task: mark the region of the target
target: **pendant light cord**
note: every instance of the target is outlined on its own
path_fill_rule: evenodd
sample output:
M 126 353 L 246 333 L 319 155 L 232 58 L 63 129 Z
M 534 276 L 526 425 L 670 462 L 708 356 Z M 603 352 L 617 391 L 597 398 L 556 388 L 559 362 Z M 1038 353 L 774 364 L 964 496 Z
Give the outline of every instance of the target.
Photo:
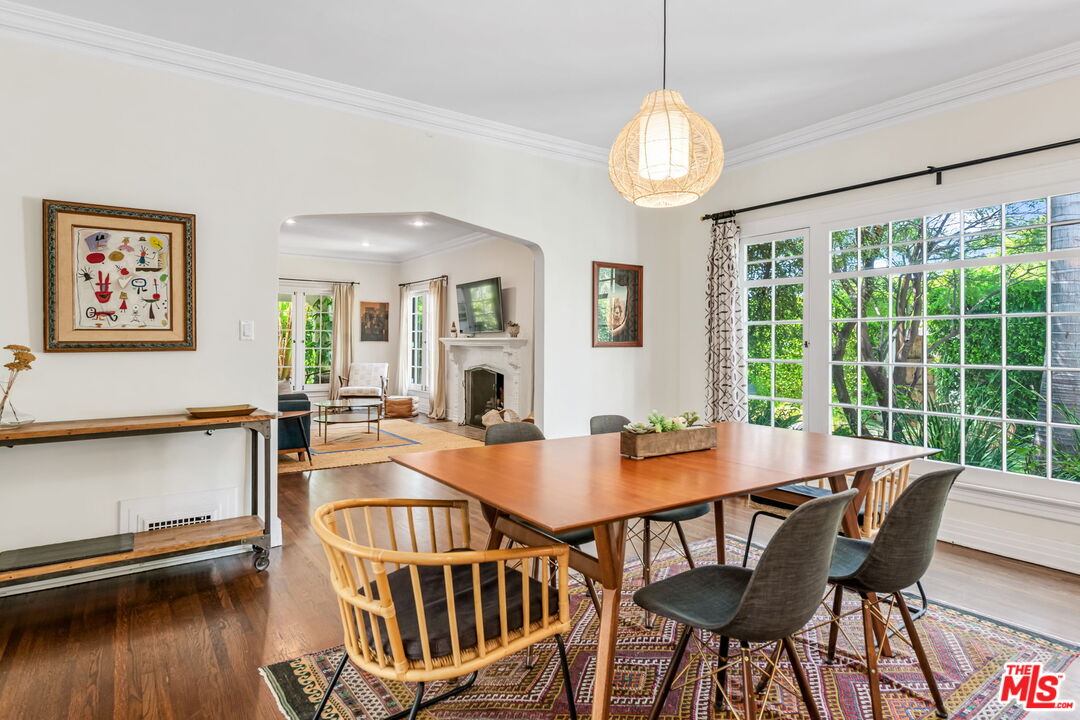
M 662 88 L 666 90 L 666 73 L 667 51 L 667 0 L 663 0 L 663 52 L 662 75 Z

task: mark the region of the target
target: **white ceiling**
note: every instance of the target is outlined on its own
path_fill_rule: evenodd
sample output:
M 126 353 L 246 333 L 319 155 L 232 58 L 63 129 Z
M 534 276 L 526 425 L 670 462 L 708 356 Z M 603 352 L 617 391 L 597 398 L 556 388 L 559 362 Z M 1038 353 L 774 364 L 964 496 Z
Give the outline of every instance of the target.
M 138 0 L 30 0 L 24 4 L 569 139 L 605 147 L 636 110 L 641 98 L 660 84 L 660 0 L 322 0 L 307 2 L 279 0 Z M 1080 24 L 1080 3 L 1075 0 L 908 0 L 902 3 L 865 0 L 670 0 L 668 84 L 716 125 L 730 150 L 1073 42 Z
M 283 254 L 372 262 L 397 263 L 471 243 L 494 236 L 479 231 L 474 227 L 434 213 L 414 213 L 410 214 L 333 214 L 296 216 L 282 225 L 279 242 L 279 252 Z

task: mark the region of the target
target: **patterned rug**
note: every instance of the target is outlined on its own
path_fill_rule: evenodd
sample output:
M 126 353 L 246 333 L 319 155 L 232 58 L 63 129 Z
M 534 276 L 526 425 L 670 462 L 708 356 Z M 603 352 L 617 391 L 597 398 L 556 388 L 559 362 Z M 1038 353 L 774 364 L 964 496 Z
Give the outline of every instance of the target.
M 1015 705 L 1004 706 L 996 699 L 1005 662 L 1043 662 L 1045 672 L 1063 672 L 1080 653 L 1078 647 L 937 603 L 917 623 L 952 720 L 1016 720 L 1026 713 Z M 534 645 L 534 666 L 526 668 L 524 652 L 483 669 L 474 688 L 419 715 L 426 720 L 540 720 L 568 718 L 555 643 Z M 640 718 L 648 715 L 657 685 L 667 667 L 676 638 L 676 625 L 659 621 L 651 631 L 644 628 L 641 611 L 624 594 L 612 711 L 612 718 Z M 833 720 L 868 720 L 872 717 L 866 673 L 858 658 L 863 653 L 858 615 L 845 618 L 846 635 L 840 634 L 836 664 L 826 665 L 823 656 L 828 627 L 809 631 L 796 642 L 823 717 Z M 294 720 L 310 718 L 344 649 L 340 646 L 259 669 L 285 717 Z M 413 688 L 397 683 L 386 683 L 360 672 L 349 663 L 324 713 L 324 718 L 378 720 L 410 706 Z M 894 657 L 881 659 L 884 717 L 911 720 L 935 717 L 926 684 L 910 648 L 902 642 L 893 641 Z M 579 715 L 587 719 L 593 690 L 598 619 L 580 583 L 571 581 L 573 628 L 566 638 Z M 716 713 L 711 709 L 712 685 L 707 677 L 672 691 L 661 717 L 667 720 L 735 717 L 730 711 Z M 774 688 L 765 717 L 807 718 L 801 699 L 784 688 Z M 668 551 L 656 565 L 657 578 L 687 569 L 683 558 Z M 695 543 L 692 552 L 704 562 L 714 561 L 714 540 Z M 627 565 L 627 589 L 640 585 L 640 565 L 635 561 Z M 699 674 L 701 662 L 691 642 L 688 678 Z M 728 557 L 741 557 L 742 541 L 728 537 Z M 736 703 L 741 696 L 740 678 L 729 677 L 728 689 Z M 431 696 L 447 687 L 442 683 L 432 683 L 425 694 Z M 811 625 L 827 618 L 823 610 Z M 854 599 L 844 610 L 856 608 Z
M 313 422 L 313 434 L 318 429 L 318 434 L 312 438 L 312 462 L 298 460 L 295 454 L 278 456 L 278 474 L 302 472 L 314 469 L 323 469 L 386 462 L 393 456 L 415 452 L 475 447 L 483 443 L 425 425 L 401 419 L 386 419 L 381 422 L 381 432 L 377 433 L 373 423 L 369 433 L 366 423 L 333 424 L 329 428 L 327 442 L 323 442 L 321 430 Z

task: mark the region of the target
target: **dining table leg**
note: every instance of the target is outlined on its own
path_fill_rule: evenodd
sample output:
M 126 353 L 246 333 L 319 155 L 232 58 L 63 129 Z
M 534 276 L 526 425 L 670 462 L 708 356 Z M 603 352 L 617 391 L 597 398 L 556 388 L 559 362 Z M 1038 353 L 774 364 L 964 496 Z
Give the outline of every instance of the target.
M 486 548 L 488 550 L 500 549 L 499 548 L 505 535 L 495 527 L 499 516 L 499 511 L 493 506 L 481 503 L 481 510 L 488 525 L 489 531 Z
M 722 565 L 726 564 L 726 537 L 723 499 L 714 500 L 713 507 L 714 523 L 716 543 L 716 552 L 718 564 Z
M 593 695 L 592 720 L 607 720 L 610 716 L 610 707 L 615 675 L 615 654 L 621 601 L 625 547 L 625 520 L 594 526 L 594 534 L 600 568 L 601 600 L 600 624 Z
M 845 536 L 857 539 L 862 539 L 862 531 L 858 519 L 858 509 L 864 502 L 873 479 L 875 468 L 870 468 L 856 472 L 852 486 L 856 489 L 857 493 L 845 511 L 841 524 Z M 875 615 L 873 619 L 873 628 L 881 649 L 881 655 L 887 657 L 893 656 L 888 638 L 887 629 L 881 618 Z M 829 478 L 831 488 L 833 492 L 843 492 L 849 488 L 846 475 L 837 475 Z M 876 607 L 878 601 L 876 595 L 868 592 L 867 597 Z

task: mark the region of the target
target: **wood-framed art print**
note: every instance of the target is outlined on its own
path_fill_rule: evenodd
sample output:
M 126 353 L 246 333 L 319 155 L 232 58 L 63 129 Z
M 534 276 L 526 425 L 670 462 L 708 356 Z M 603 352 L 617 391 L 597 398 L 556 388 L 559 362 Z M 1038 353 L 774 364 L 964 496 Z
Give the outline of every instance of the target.
M 376 302 L 360 301 L 360 327 L 361 333 L 360 340 L 365 342 L 369 341 L 388 342 L 389 326 L 389 302 Z
M 592 266 L 593 306 L 592 319 L 592 347 L 643 347 L 643 266 L 593 261 Z
M 190 214 L 50 200 L 43 200 L 44 352 L 184 351 L 196 349 L 195 257 L 195 216 Z

